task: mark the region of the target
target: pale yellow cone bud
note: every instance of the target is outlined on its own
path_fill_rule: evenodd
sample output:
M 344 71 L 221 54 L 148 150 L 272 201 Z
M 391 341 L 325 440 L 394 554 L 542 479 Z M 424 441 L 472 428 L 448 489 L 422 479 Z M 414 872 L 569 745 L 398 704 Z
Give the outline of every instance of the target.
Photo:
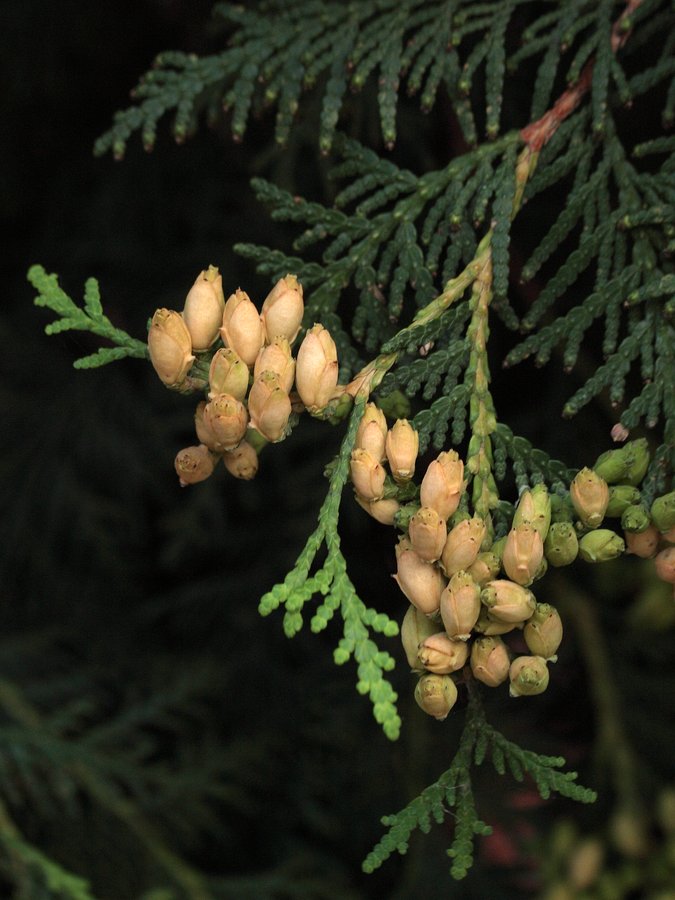
M 418 433 L 406 419 L 398 419 L 387 433 L 385 444 L 386 454 L 394 480 L 398 483 L 409 481 L 413 476 L 419 448 L 419 438 Z
M 206 479 L 212 474 L 217 459 L 209 450 L 207 446 L 202 445 L 190 447 L 180 450 L 175 459 L 175 468 L 181 487 L 200 482 Z
M 626 552 L 645 559 L 653 558 L 657 553 L 659 542 L 661 536 L 658 530 L 654 525 L 650 525 L 646 530 L 640 533 L 626 532 L 624 534 L 626 545 Z
M 243 438 L 247 428 L 248 416 L 246 409 L 242 403 L 231 396 L 226 394 L 219 394 L 207 403 L 203 410 L 204 426 L 214 434 L 216 443 L 214 449 L 220 452 L 234 449 Z
M 453 641 L 443 631 L 428 636 L 419 647 L 418 658 L 421 665 L 430 672 L 441 675 L 446 675 L 461 669 L 468 659 L 469 651 L 467 643 L 460 641 Z
M 292 344 L 298 334 L 304 313 L 303 292 L 302 286 L 295 275 L 289 274 L 279 280 L 264 300 L 262 308 L 261 318 L 264 326 L 267 342 L 272 343 L 276 337 L 283 336 Z
M 483 585 L 487 582 L 496 578 L 499 573 L 501 566 L 500 559 L 491 550 L 480 552 L 475 561 L 467 570 L 475 582 L 479 585 Z
M 659 578 L 665 582 L 675 584 L 675 547 L 671 546 L 659 552 L 655 558 L 655 563 L 656 573 Z
M 385 442 L 388 429 L 384 413 L 375 403 L 369 402 L 366 406 L 356 434 L 355 447 L 366 450 L 381 463 L 385 458 Z
M 474 631 L 482 635 L 489 636 L 497 636 L 502 635 L 523 627 L 523 623 L 503 622 L 491 618 L 486 607 L 483 604 L 478 619 L 474 627 Z
M 148 348 L 151 362 L 162 382 L 169 387 L 179 387 L 185 380 L 195 358 L 192 352 L 192 344 L 190 334 L 180 313 L 166 309 L 157 309 L 153 316 L 148 335 Z
M 222 456 L 223 462 L 228 472 L 235 477 L 242 480 L 250 480 L 254 478 L 257 473 L 259 466 L 258 454 L 252 445 L 243 439 L 240 444 L 233 450 L 225 452 Z
M 464 464 L 455 451 L 442 452 L 435 460 L 429 464 L 422 480 L 420 491 L 420 498 L 422 505 L 434 508 L 445 521 L 456 512 L 465 486 L 464 479 Z
M 531 653 L 554 663 L 557 659 L 556 654 L 562 640 L 563 628 L 560 616 L 554 607 L 545 603 L 537 603 L 534 613 L 525 625 L 523 633 L 527 645 Z
M 471 649 L 470 664 L 474 678 L 491 687 L 496 687 L 506 681 L 509 675 L 510 661 L 508 649 L 499 636 L 484 636 L 476 639 L 473 643 Z
M 416 686 L 414 694 L 417 704 L 424 712 L 440 721 L 445 719 L 456 702 L 458 694 L 456 686 L 450 676 L 444 675 L 425 674 L 419 680 Z
M 209 398 L 219 394 L 228 394 L 238 400 L 243 400 L 247 394 L 249 382 L 249 370 L 247 366 L 235 351 L 230 348 L 220 348 L 213 356 L 209 371 Z
M 651 822 L 647 821 L 645 815 L 640 808 L 635 808 L 631 804 L 618 809 L 611 819 L 609 825 L 609 832 L 613 843 L 623 856 L 633 859 L 638 859 L 646 857 L 650 849 L 650 830 Z
M 541 656 L 519 656 L 511 664 L 509 671 L 510 687 L 509 692 L 511 697 L 526 696 L 531 696 L 543 693 L 547 688 L 549 680 L 549 674 L 546 662 Z
M 567 866 L 568 879 L 574 891 L 574 896 L 578 896 L 578 892 L 587 891 L 594 885 L 602 871 L 605 853 L 603 841 L 597 837 L 588 837 L 579 842 L 570 855 Z
M 602 523 L 609 501 L 609 488 L 606 481 L 589 468 L 584 468 L 575 476 L 570 485 L 570 497 L 577 514 L 584 525 L 591 528 L 596 528 Z
M 403 647 L 409 665 L 412 670 L 422 671 L 422 667 L 418 657 L 419 646 L 429 637 L 440 631 L 440 625 L 411 604 L 408 609 L 402 621 L 400 634 Z
M 434 562 L 439 559 L 447 537 L 447 531 L 445 522 L 434 509 L 427 507 L 421 507 L 416 514 L 411 517 L 409 524 L 409 536 L 413 548 L 418 555 L 427 562 Z
M 217 339 L 221 325 L 225 301 L 222 286 L 222 279 L 217 267 L 210 266 L 207 270 L 201 271 L 187 295 L 183 311 L 183 318 L 191 336 L 193 349 L 197 351 L 207 350 Z
M 318 412 L 326 406 L 336 389 L 338 376 L 337 348 L 328 330 L 320 324 L 315 324 L 306 334 L 298 350 L 296 368 L 296 388 L 303 403 L 310 413 Z
M 477 557 L 486 532 L 485 521 L 479 517 L 474 517 L 460 522 L 449 532 L 441 557 L 441 564 L 448 577 L 461 570 L 467 570 L 475 561 Z
M 382 465 L 365 450 L 357 449 L 352 451 L 350 463 L 350 473 L 352 482 L 357 493 L 366 501 L 379 500 L 382 496 L 386 474 Z
M 452 576 L 449 583 L 442 593 L 440 600 L 440 609 L 443 622 L 447 635 L 455 641 L 467 641 L 477 621 L 481 608 L 480 589 L 467 572 L 459 571 Z
M 399 502 L 394 499 L 366 500 L 356 492 L 355 497 L 360 506 L 372 517 L 377 521 L 385 525 L 394 525 L 396 514 L 400 508 Z
M 295 361 L 292 356 L 288 339 L 281 336 L 275 338 L 272 342 L 261 349 L 254 364 L 254 379 L 258 378 L 263 371 L 275 372 L 279 377 L 280 386 L 288 394 L 291 390 L 295 376 Z
M 445 582 L 439 569 L 436 565 L 425 562 L 412 550 L 409 541 L 402 539 L 396 547 L 397 565 L 397 572 L 394 578 L 408 600 L 427 616 L 439 611 L 441 594 L 445 586 Z
M 502 557 L 502 566 L 510 579 L 521 585 L 529 585 L 533 580 L 542 562 L 543 556 L 543 544 L 541 536 L 533 526 L 525 524 L 521 524 L 511 530 L 507 537 Z
M 218 444 L 218 441 L 214 433 L 205 421 L 204 416 L 204 410 L 206 406 L 206 401 L 201 401 L 197 406 L 194 417 L 195 427 L 195 431 L 200 443 L 205 444 L 210 450 L 215 450 Z
M 224 308 L 220 334 L 225 345 L 236 351 L 247 366 L 252 367 L 263 344 L 264 338 L 264 328 L 258 312 L 254 304 L 244 290 L 238 289 L 228 298 Z
M 534 595 L 528 589 L 513 582 L 504 579 L 488 582 L 481 592 L 481 602 L 486 606 L 490 618 L 501 622 L 518 624 L 530 618 L 536 608 L 536 601 Z
M 255 429 L 270 442 L 279 442 L 286 436 L 288 423 L 291 412 L 291 404 L 289 396 L 280 384 L 279 376 L 274 372 L 263 371 L 255 380 L 249 393 L 248 406 L 251 427 Z

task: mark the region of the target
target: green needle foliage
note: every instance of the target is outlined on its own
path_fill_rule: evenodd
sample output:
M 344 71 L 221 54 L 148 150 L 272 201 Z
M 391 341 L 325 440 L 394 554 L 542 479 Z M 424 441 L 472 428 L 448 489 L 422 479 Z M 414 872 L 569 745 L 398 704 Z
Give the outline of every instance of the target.
M 315 599 L 310 628 L 318 635 L 340 615 L 342 633 L 333 656 L 339 666 L 355 658 L 358 692 L 371 700 L 374 717 L 392 741 L 402 730 L 395 689 L 387 677 L 395 658 L 370 636 L 395 637 L 399 624 L 358 597 L 338 531 L 341 503 L 355 460 L 357 432 L 369 397 L 394 418 L 410 418 L 421 453 L 459 447 L 467 487 L 448 523 L 450 531 L 472 516 L 482 520 L 484 551 L 510 532 L 525 491 L 553 497 L 547 515 L 570 526 L 597 558 L 603 533 L 570 488 L 578 469 L 555 458 L 500 420 L 492 386 L 494 331 L 508 344 L 502 359 L 506 369 L 530 361 L 578 372 L 580 384 L 563 403 L 566 418 L 598 399 L 613 408 L 617 440 L 643 428 L 654 430 L 649 467 L 645 438 L 624 446 L 635 455 L 620 476 L 605 479 L 641 489 L 634 503 L 644 521 L 633 533 L 651 528 L 652 502 L 675 488 L 675 139 L 656 133 L 675 119 L 675 11 L 665 0 L 538 2 L 534 0 L 375 0 L 348 2 L 272 0 L 249 6 L 216 4 L 220 49 L 208 56 L 163 52 L 135 90 L 133 107 L 120 113 L 94 149 L 121 158 L 132 132 L 139 131 L 146 149 L 153 147 L 160 118 L 174 112 L 173 134 L 179 142 L 194 133 L 203 117 L 215 125 L 226 111 L 234 137 L 243 140 L 250 117 L 275 109 L 274 136 L 286 146 L 297 116 L 306 113 L 315 137 L 314 152 L 331 153 L 329 198 L 309 199 L 262 177 L 252 178 L 252 191 L 274 221 L 289 225 L 290 249 L 240 242 L 235 250 L 273 283 L 293 272 L 305 290 L 304 329 L 320 322 L 334 339 L 339 363 L 339 390 L 318 408 L 300 398 L 316 417 L 346 429 L 337 458 L 327 467 L 328 489 L 317 523 L 290 572 L 259 600 L 263 617 L 284 606 L 283 629 L 289 638 L 301 631 L 306 604 Z M 554 793 L 588 804 L 596 795 L 561 770 L 565 760 L 522 749 L 487 723 L 469 665 L 455 681 L 470 694 L 463 734 L 450 768 L 399 813 L 381 820 L 389 830 L 363 863 L 370 873 L 394 852 L 405 853 L 411 833 L 453 816 L 452 876 L 462 879 L 473 864 L 473 837 L 491 831 L 478 813 L 472 787 L 473 770 L 489 758 L 498 773 L 531 778 L 544 799 Z M 26 743 L 25 773 L 42 761 L 67 757 L 70 777 L 136 833 L 155 859 L 191 896 L 210 896 L 199 873 L 176 858 L 146 816 L 140 798 L 169 774 L 113 764 L 104 747 L 128 734 L 129 717 L 163 718 L 163 709 L 135 713 L 132 706 L 70 744 L 55 725 L 49 741 L 35 746 L 22 725 L 11 739 Z M 457 126 L 456 146 L 438 167 L 425 166 L 423 153 L 406 168 L 371 147 L 357 124 L 376 109 L 384 148 L 394 148 L 406 88 L 428 112 L 442 100 Z M 46 331 L 87 330 L 116 344 L 77 361 L 77 367 L 93 367 L 127 356 L 147 357 L 146 345 L 114 327 L 102 312 L 96 280 L 88 280 L 82 309 L 38 265 L 28 275 L 39 294 L 36 302 L 57 314 Z M 421 503 L 417 485 L 394 472 L 370 501 L 396 501 L 395 524 L 413 540 L 410 521 Z M 23 847 L 23 857 L 60 891 L 87 897 L 80 886 Z M 186 376 L 186 390 L 204 390 L 210 360 L 221 344 L 216 336 Z M 541 553 L 535 571 L 517 583 L 522 587 L 543 574 Z M 646 111 L 637 131 L 632 117 L 644 104 Z M 180 708 L 180 698 L 169 697 L 166 710 Z M 92 786 L 92 768 L 105 784 Z

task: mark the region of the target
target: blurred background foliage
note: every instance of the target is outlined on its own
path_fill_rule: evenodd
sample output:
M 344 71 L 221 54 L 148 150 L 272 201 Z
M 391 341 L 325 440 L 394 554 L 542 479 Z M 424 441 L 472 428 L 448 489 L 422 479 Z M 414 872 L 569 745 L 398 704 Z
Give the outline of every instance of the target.
M 264 454 L 254 482 L 234 481 L 221 468 L 208 483 L 181 491 L 172 468 L 175 451 L 192 441 L 192 401 L 166 393 L 149 365 L 136 361 L 75 374 L 71 359 L 89 350 L 88 336 L 44 337 L 45 313 L 34 308 L 24 272 L 35 261 L 60 274 L 63 287 L 76 298 L 87 275 L 99 278 L 106 311 L 116 324 L 142 339 L 152 310 L 181 303 L 197 272 L 213 262 L 232 291 L 239 284 L 260 302 L 270 286 L 230 250 L 240 240 L 289 249 L 291 237 L 255 203 L 248 178 L 259 174 L 302 196 L 330 203 L 335 187 L 326 179 L 327 161 L 316 155 L 316 110 L 308 107 L 284 152 L 274 146 L 272 120 L 254 122 L 243 145 L 233 143 L 223 124 L 178 148 L 164 131 L 150 157 L 133 141 L 122 164 L 92 157 L 91 147 L 156 53 L 168 48 L 207 52 L 215 39 L 208 0 L 122 0 L 114 4 L 6 0 L 0 8 L 4 140 L 0 145 L 3 295 L 0 411 L 3 427 L 0 535 L 0 896 L 165 900 L 182 897 L 318 898 L 513 897 L 551 895 L 578 869 L 577 896 L 589 858 L 608 883 L 594 881 L 585 896 L 666 898 L 674 863 L 673 739 L 672 598 L 645 565 L 623 560 L 592 573 L 583 563 L 549 586 L 568 630 L 548 693 L 523 703 L 487 696 L 488 718 L 508 736 L 537 751 L 562 755 L 601 796 L 594 808 L 539 799 L 535 791 L 485 771 L 475 784 L 480 814 L 495 830 L 479 847 L 478 865 L 460 885 L 449 880 L 445 829 L 436 829 L 372 876 L 361 875 L 360 862 L 381 833 L 380 815 L 397 810 L 448 766 L 459 737 L 461 709 L 440 726 L 415 708 L 401 650 L 394 678 L 404 719 L 402 739 L 391 746 L 353 688 L 353 672 L 332 665 L 333 631 L 286 640 L 277 619 L 258 619 L 257 598 L 287 572 L 310 530 L 324 494 L 323 468 L 337 450 L 341 431 L 312 420 Z M 597 403 L 568 424 L 559 417 L 564 401 L 599 362 L 590 355 L 573 375 L 562 375 L 559 360 L 537 374 L 529 363 L 502 374 L 498 367 L 512 340 L 495 323 L 493 339 L 494 397 L 501 418 L 516 432 L 574 467 L 589 464 L 608 444 L 614 412 Z M 355 585 L 366 602 L 400 619 L 402 598 L 389 576 L 395 567 L 392 534 L 366 517 L 346 494 L 340 526 Z M 420 173 L 464 150 L 449 104 L 442 97 L 429 118 L 403 100 L 394 160 Z M 384 153 L 369 91 L 349 101 L 345 130 Z M 506 123 L 523 120 L 529 99 L 516 85 L 505 108 Z M 515 228 L 512 255 L 525 260 L 536 236 Z M 514 302 L 523 310 L 530 299 L 513 281 Z

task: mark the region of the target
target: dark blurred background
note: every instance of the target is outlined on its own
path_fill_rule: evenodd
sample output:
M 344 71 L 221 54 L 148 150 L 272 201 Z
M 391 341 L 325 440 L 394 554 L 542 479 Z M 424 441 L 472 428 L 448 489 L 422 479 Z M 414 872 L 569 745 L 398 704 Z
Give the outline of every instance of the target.
M 650 817 L 663 784 L 672 778 L 672 730 L 661 705 L 673 691 L 673 676 L 665 668 L 673 616 L 644 567 L 629 564 L 599 574 L 584 568 L 548 589 L 593 606 L 591 623 L 574 614 L 546 696 L 515 702 L 502 690 L 487 698 L 489 719 L 509 737 L 537 751 L 562 755 L 602 797 L 594 809 L 538 798 L 530 785 L 498 777 L 487 765 L 474 777 L 479 811 L 496 832 L 477 846 L 478 866 L 459 887 L 448 876 L 451 818 L 371 877 L 360 874 L 360 862 L 381 834 L 380 816 L 398 810 L 449 766 L 461 730 L 461 708 L 441 726 L 417 711 L 398 642 L 391 642 L 404 727 L 398 745 L 387 742 L 355 688 L 355 667 L 331 662 L 339 630 L 285 640 L 279 614 L 260 620 L 257 599 L 287 572 L 312 529 L 326 486 L 321 472 L 338 448 L 341 429 L 310 421 L 265 454 L 254 482 L 237 482 L 220 469 L 207 483 L 181 491 L 172 467 L 176 451 L 192 442 L 193 401 L 165 391 L 149 366 L 133 359 L 97 370 L 74 372 L 71 361 L 98 346 L 85 335 L 44 336 L 51 314 L 33 307 L 25 272 L 35 262 L 58 274 L 63 288 L 78 301 L 88 275 L 98 277 L 105 311 L 115 324 L 141 339 L 155 307 L 179 308 L 197 272 L 211 263 L 221 268 L 226 292 L 240 285 L 260 302 L 270 286 L 230 249 L 239 240 L 289 249 L 293 236 L 257 206 L 247 181 L 256 173 L 317 201 L 331 202 L 326 161 L 317 157 L 311 102 L 285 153 L 274 147 L 271 119 L 254 122 L 243 144 L 234 144 L 224 123 L 176 147 L 166 123 L 150 156 L 133 137 L 123 162 L 93 157 L 91 148 L 158 51 L 172 48 L 201 53 L 223 45 L 205 0 L 120 0 L 113 4 L 5 0 L 0 7 L 0 76 L 4 138 L 0 147 L 3 300 L 0 315 L 2 382 L 0 678 L 0 897 L 70 897 L 15 848 L 20 840 L 90 882 L 91 896 L 108 900 L 183 897 L 323 898 L 514 897 L 542 895 L 582 836 L 601 835 L 609 869 L 629 863 L 642 874 L 661 851 L 663 828 Z M 562 375 L 559 360 L 540 373 L 527 365 L 502 376 L 498 363 L 513 339 L 494 326 L 495 397 L 501 417 L 515 430 L 575 467 L 590 463 L 607 445 L 615 413 L 597 405 L 569 425 L 559 419 L 561 405 L 596 362 L 587 356 L 578 374 Z M 609 715 L 630 747 L 629 780 L 647 797 L 641 847 L 631 856 L 607 835 L 606 823 L 622 805 L 607 741 L 587 659 L 598 634 L 613 683 Z M 394 533 L 371 522 L 346 495 L 340 524 L 353 579 L 365 601 L 401 619 L 405 603 L 392 582 Z M 420 172 L 461 151 L 451 110 L 443 100 L 427 119 L 404 100 L 394 159 Z M 345 127 L 383 153 L 376 128 L 370 125 L 368 92 L 350 103 Z M 534 237 L 525 230 L 513 247 L 517 266 Z M 516 125 L 522 116 L 517 89 L 505 112 Z M 574 623 L 592 639 L 579 642 Z

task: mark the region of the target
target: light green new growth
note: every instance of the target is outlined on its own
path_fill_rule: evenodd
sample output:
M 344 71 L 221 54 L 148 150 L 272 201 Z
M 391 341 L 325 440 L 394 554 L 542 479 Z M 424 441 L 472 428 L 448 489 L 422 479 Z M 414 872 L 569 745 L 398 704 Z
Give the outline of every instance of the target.
M 346 570 L 346 562 L 340 548 L 340 538 L 337 530 L 341 497 L 349 472 L 349 462 L 359 422 L 363 414 L 365 400 L 358 398 L 355 403 L 330 482 L 328 493 L 320 511 L 318 527 L 310 536 L 294 567 L 283 580 L 261 598 L 259 610 L 264 617 L 283 604 L 285 608 L 284 631 L 289 638 L 295 635 L 303 625 L 302 611 L 306 602 L 318 594 L 325 598 L 312 616 L 311 627 L 316 634 L 324 629 L 339 609 L 343 622 L 343 635 L 334 653 L 335 662 L 340 666 L 354 656 L 358 666 L 357 690 L 362 694 L 368 694 L 373 705 L 373 715 L 391 741 L 399 737 L 401 721 L 396 708 L 397 695 L 383 673 L 394 668 L 394 659 L 388 652 L 380 650 L 369 636 L 369 628 L 390 638 L 398 634 L 398 624 L 385 615 L 367 607 L 358 596 Z M 327 554 L 324 564 L 313 574 L 309 575 L 316 557 L 325 543 Z
M 491 828 L 478 817 L 471 782 L 471 768 L 482 764 L 489 754 L 496 771 L 501 775 L 505 774 L 507 767 L 516 781 L 522 781 L 526 774 L 533 778 L 541 796 L 546 799 L 554 792 L 582 803 L 595 802 L 596 793 L 576 783 L 577 773 L 557 771 L 565 764 L 564 758 L 547 756 L 528 751 L 509 741 L 486 722 L 476 684 L 469 684 L 469 704 L 459 747 L 448 770 L 402 810 L 381 820 L 388 830 L 368 855 L 363 864 L 364 871 L 370 873 L 383 864 L 394 851 L 405 855 L 411 834 L 417 829 L 424 833 L 430 832 L 432 820 L 441 825 L 449 814 L 455 819 L 455 834 L 448 854 L 453 860 L 450 872 L 455 879 L 462 879 L 473 865 L 473 836 L 491 834 Z
M 88 278 L 85 284 L 84 303 L 83 307 L 78 307 L 59 285 L 57 275 L 47 273 L 41 265 L 35 265 L 30 268 L 27 278 L 39 293 L 34 301 L 35 305 L 49 308 L 61 318 L 45 327 L 46 334 L 56 334 L 69 330 L 89 331 L 118 345 L 112 348 L 101 348 L 94 353 L 76 360 L 73 365 L 77 368 L 95 368 L 125 357 L 148 358 L 147 345 L 129 335 L 121 329 L 115 327 L 104 314 L 102 309 L 98 282 L 95 278 Z

